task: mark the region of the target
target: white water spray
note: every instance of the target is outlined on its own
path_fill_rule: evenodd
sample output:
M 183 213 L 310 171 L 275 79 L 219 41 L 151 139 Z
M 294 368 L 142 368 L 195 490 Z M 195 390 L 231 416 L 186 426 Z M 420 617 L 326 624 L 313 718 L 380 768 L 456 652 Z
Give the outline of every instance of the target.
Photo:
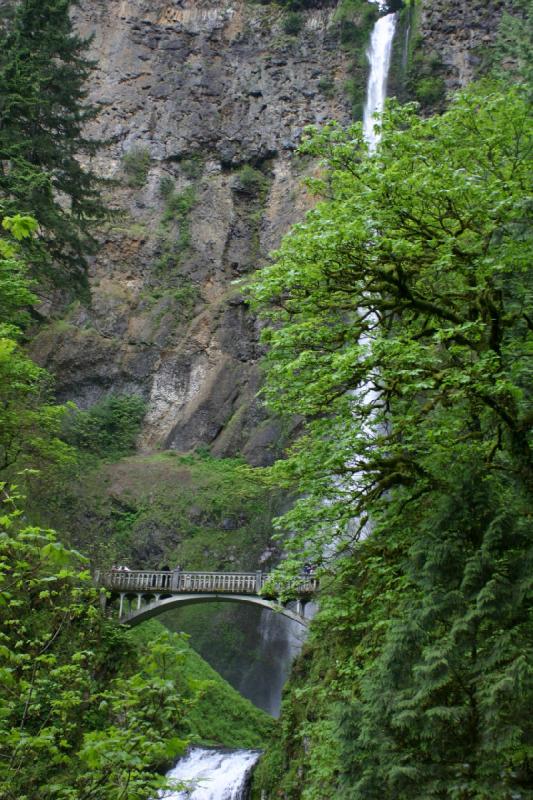
M 171 780 L 185 784 L 188 788 L 184 790 L 162 795 L 167 800 L 243 800 L 246 796 L 251 772 L 260 755 L 257 751 L 244 750 L 234 751 L 226 751 L 193 747 L 167 775 Z
M 368 143 L 370 152 L 374 152 L 380 139 L 380 133 L 375 131 L 376 123 L 375 115 L 383 112 L 387 88 L 387 82 L 390 65 L 393 39 L 396 27 L 396 12 L 381 17 L 377 20 L 373 29 L 367 55 L 370 67 L 363 121 L 363 130 L 365 139 Z

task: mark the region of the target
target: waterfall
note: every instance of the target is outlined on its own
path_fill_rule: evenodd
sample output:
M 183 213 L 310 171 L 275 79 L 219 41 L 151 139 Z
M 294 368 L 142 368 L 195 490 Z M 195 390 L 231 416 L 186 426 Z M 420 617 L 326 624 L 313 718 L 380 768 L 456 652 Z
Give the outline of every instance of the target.
M 237 688 L 246 697 L 275 717 L 279 717 L 282 689 L 287 679 L 293 660 L 300 651 L 305 637 L 305 630 L 299 624 L 265 609 L 261 614 L 259 626 L 260 639 L 257 648 L 257 658 L 251 662 Z
M 186 789 L 160 795 L 167 800 L 247 800 L 251 772 L 260 755 L 259 751 L 241 750 L 233 751 L 193 747 L 189 751 L 167 775 L 171 780 L 186 786 Z
M 393 37 L 395 32 L 397 16 L 395 12 L 381 17 L 377 20 L 372 31 L 370 43 L 367 53 L 367 57 L 370 67 L 370 72 L 367 87 L 367 96 L 364 110 L 363 125 L 364 136 L 368 144 L 370 152 L 374 152 L 380 139 L 380 134 L 375 131 L 376 121 L 374 115 L 382 113 L 386 96 L 387 82 L 391 58 Z

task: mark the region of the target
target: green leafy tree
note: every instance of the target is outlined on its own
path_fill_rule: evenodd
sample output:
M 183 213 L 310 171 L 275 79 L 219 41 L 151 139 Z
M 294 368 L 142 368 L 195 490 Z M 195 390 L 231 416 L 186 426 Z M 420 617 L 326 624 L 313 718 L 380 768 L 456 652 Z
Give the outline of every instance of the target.
M 21 243 L 32 239 L 38 224 L 32 217 L 17 214 L 3 218 L 2 227 L 11 238 L 0 239 L 0 310 L 2 321 L 0 325 L 0 471 L 15 465 L 36 467 L 53 462 L 71 466 L 74 461 L 74 454 L 71 448 L 58 437 L 65 408 L 53 402 L 51 394 L 52 384 L 48 373 L 36 365 L 26 354 L 19 343 L 22 327 L 28 319 L 27 309 L 35 299 L 30 287 L 25 260 L 21 256 Z
M 194 700 L 195 692 L 185 686 L 174 685 L 176 650 L 164 636 L 139 655 L 126 631 L 100 614 L 98 593 L 79 553 L 65 549 L 52 532 L 28 526 L 16 505 L 17 495 L 11 490 L 0 525 L 0 795 L 7 800 L 53 800 L 120 800 L 145 800 L 165 785 L 165 779 L 157 772 L 186 748 L 184 713 Z
M 62 434 L 65 440 L 80 449 L 91 452 L 100 457 L 120 457 L 133 451 L 143 418 L 146 412 L 146 402 L 139 396 L 129 396 L 111 395 L 93 406 L 87 412 L 72 408 L 63 423 Z
M 274 263 L 258 276 L 252 290 L 255 303 L 272 322 L 263 336 L 269 347 L 266 397 L 273 409 L 303 416 L 307 431 L 286 460 L 275 465 L 274 478 L 298 488 L 303 498 L 281 521 L 293 534 L 285 544 L 290 556 L 279 578 L 292 578 L 304 560 L 314 560 L 333 576 L 332 598 L 325 607 L 324 645 L 315 642 L 315 652 L 340 650 L 342 656 L 331 668 L 337 679 L 328 700 L 342 700 L 344 709 L 334 725 L 330 708 L 317 719 L 316 703 L 287 739 L 309 736 L 306 749 L 312 751 L 325 725 L 337 733 L 341 754 L 328 790 L 336 797 L 405 800 L 413 797 L 488 800 L 524 797 L 533 789 L 530 709 L 533 698 L 531 600 L 531 374 L 532 310 L 530 208 L 527 179 L 531 169 L 531 122 L 527 90 L 486 85 L 462 92 L 443 116 L 420 120 L 414 107 L 392 107 L 383 120 L 384 137 L 376 155 L 368 158 L 359 125 L 343 131 L 334 124 L 312 134 L 303 150 L 324 160 L 322 178 L 310 184 L 325 198 L 284 241 Z M 309 765 L 309 784 L 285 795 L 315 800 L 326 795 L 319 779 L 320 765 Z M 392 575 L 392 603 L 379 596 Z M 357 541 L 369 518 L 373 529 L 364 543 Z M 375 568 L 381 573 L 368 601 L 367 592 Z M 311 692 L 316 701 L 324 690 L 315 684 Z
M 274 264 L 260 273 L 252 289 L 254 302 L 273 323 L 263 337 L 269 346 L 266 400 L 275 411 L 300 414 L 308 419 L 307 434 L 296 446 L 291 457 L 277 466 L 278 475 L 297 481 L 306 497 L 286 519 L 319 541 L 325 522 L 346 525 L 397 486 L 417 496 L 446 484 L 445 466 L 451 453 L 475 452 L 487 469 L 531 485 L 529 430 L 532 418 L 529 393 L 531 332 L 531 238 L 527 228 L 530 209 L 526 192 L 529 164 L 530 124 L 527 102 L 519 88 L 505 93 L 464 93 L 441 118 L 419 119 L 413 107 L 395 108 L 384 121 L 385 135 L 379 154 L 367 159 L 359 125 L 344 131 L 333 124 L 316 133 L 303 150 L 327 160 L 325 178 L 311 183 L 316 191 L 328 195 L 285 240 Z
M 85 255 L 95 245 L 90 230 L 93 223 L 106 215 L 101 204 L 98 178 L 81 160 L 95 153 L 98 143 L 85 138 L 84 127 L 96 112 L 86 102 L 85 84 L 93 65 L 84 55 L 88 43 L 74 33 L 70 16 L 71 0 L 21 0 L 0 29 L 0 156 L 2 164 L 0 171 L 0 191 L 4 213 L 22 212 L 33 215 L 39 224 L 38 236 L 24 241 L 30 253 L 32 265 L 42 278 L 45 274 L 57 280 L 67 274 L 77 279 L 83 278 Z

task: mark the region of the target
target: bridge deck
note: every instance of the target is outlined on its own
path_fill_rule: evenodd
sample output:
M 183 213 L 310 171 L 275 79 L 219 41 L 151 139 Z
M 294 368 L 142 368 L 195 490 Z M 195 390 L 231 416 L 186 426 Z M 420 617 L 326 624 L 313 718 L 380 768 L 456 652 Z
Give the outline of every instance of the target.
M 186 594 L 195 593 L 209 593 L 218 594 L 223 593 L 241 595 L 259 595 L 269 575 L 259 572 L 238 572 L 232 573 L 210 572 L 154 571 L 114 569 L 96 574 L 96 583 L 114 593 Z M 296 581 L 293 588 L 295 595 L 306 595 L 314 593 L 318 587 L 318 580 L 310 575 Z

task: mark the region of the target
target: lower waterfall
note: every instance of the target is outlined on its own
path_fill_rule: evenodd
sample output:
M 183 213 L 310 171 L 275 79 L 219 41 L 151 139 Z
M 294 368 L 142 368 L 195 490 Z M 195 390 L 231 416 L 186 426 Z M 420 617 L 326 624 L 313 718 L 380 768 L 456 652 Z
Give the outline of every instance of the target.
M 261 611 L 259 630 L 259 640 L 257 646 L 257 658 L 249 665 L 237 687 L 239 691 L 257 705 L 275 717 L 279 717 L 282 689 L 288 677 L 293 660 L 300 651 L 307 632 L 302 626 L 268 610 Z
M 251 773 L 260 755 L 259 751 L 245 750 L 236 751 L 193 747 L 176 765 L 167 775 L 171 780 L 186 784 L 186 789 L 170 793 L 165 792 L 162 796 L 167 800 L 247 800 Z

